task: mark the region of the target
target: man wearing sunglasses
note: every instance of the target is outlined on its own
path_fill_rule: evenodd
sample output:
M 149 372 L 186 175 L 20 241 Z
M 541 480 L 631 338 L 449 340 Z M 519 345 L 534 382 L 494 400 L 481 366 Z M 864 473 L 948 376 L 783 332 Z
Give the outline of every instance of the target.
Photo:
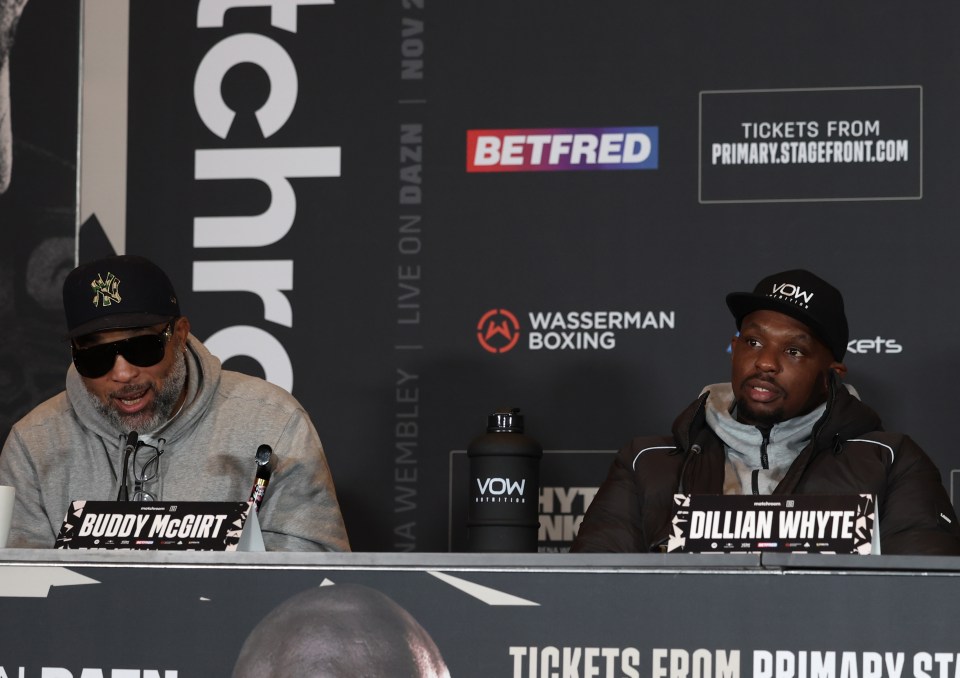
M 17 487 L 10 547 L 52 547 L 71 500 L 242 501 L 248 499 L 256 470 L 255 455 L 262 444 L 271 446 L 276 463 L 259 515 L 267 550 L 350 550 L 327 462 L 317 434 L 306 412 L 289 393 L 263 380 L 223 369 L 220 363 L 190 332 L 190 321 L 181 314 L 175 290 L 164 272 L 146 258 L 126 255 L 96 261 L 76 267 L 64 281 L 63 298 L 72 357 L 64 391 L 36 408 L 13 427 L 0 456 L 0 484 Z

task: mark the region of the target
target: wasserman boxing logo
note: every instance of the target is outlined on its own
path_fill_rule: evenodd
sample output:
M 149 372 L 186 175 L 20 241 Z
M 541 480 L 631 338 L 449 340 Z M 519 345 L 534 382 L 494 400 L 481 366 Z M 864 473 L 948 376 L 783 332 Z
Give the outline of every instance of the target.
M 518 341 L 520 333 L 519 323 L 515 315 L 506 309 L 492 309 L 483 314 L 477 326 L 477 338 L 482 347 L 487 351 L 493 353 L 503 353 L 509 351 L 515 347 Z
M 490 172 L 657 169 L 658 165 L 658 127 L 616 127 L 610 128 L 496 129 L 482 130 L 468 130 L 467 135 L 467 172 Z
M 529 328 L 522 329 L 516 315 L 503 307 L 486 311 L 481 317 L 476 328 L 478 342 L 488 352 L 498 354 L 506 353 L 518 345 L 521 333 L 525 334 L 527 348 L 534 351 L 579 350 L 610 350 L 616 347 L 617 333 L 634 330 L 673 330 L 676 324 L 675 311 L 606 311 L 535 311 L 527 313 Z

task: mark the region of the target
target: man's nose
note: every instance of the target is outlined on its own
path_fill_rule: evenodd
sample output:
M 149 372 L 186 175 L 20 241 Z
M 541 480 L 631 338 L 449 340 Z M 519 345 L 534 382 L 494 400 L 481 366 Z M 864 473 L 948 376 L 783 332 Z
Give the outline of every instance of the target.
M 110 378 L 115 381 L 122 382 L 127 382 L 135 378 L 139 372 L 139 368 L 126 360 L 123 356 L 118 354 L 115 359 L 114 364 L 109 374 Z
M 755 363 L 758 369 L 765 372 L 779 372 L 781 365 L 780 360 L 781 354 L 776 348 L 770 347 L 763 347 L 757 355 Z

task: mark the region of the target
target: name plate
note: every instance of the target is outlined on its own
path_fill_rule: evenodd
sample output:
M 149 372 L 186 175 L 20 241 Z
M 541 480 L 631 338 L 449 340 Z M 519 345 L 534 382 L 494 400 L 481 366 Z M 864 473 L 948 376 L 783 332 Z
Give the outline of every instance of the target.
M 79 500 L 71 502 L 55 544 L 57 549 L 116 549 L 233 551 L 238 549 L 250 508 L 249 502 L 124 502 Z
M 880 553 L 875 512 L 875 498 L 871 495 L 678 495 L 674 495 L 675 511 L 667 552 L 712 553 L 748 553 L 769 552 L 860 554 Z

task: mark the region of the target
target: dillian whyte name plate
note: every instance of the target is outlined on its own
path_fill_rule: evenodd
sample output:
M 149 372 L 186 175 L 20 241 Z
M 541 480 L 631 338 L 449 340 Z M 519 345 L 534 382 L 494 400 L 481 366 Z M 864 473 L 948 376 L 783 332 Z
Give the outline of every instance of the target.
M 142 502 L 72 501 L 54 546 L 60 549 L 113 549 L 237 551 L 250 506 L 249 502 Z
M 876 527 L 874 497 L 870 495 L 678 495 L 674 496 L 675 510 L 667 552 L 708 553 L 712 552 L 745 553 L 767 552 L 868 554 L 875 551 L 873 538 Z

